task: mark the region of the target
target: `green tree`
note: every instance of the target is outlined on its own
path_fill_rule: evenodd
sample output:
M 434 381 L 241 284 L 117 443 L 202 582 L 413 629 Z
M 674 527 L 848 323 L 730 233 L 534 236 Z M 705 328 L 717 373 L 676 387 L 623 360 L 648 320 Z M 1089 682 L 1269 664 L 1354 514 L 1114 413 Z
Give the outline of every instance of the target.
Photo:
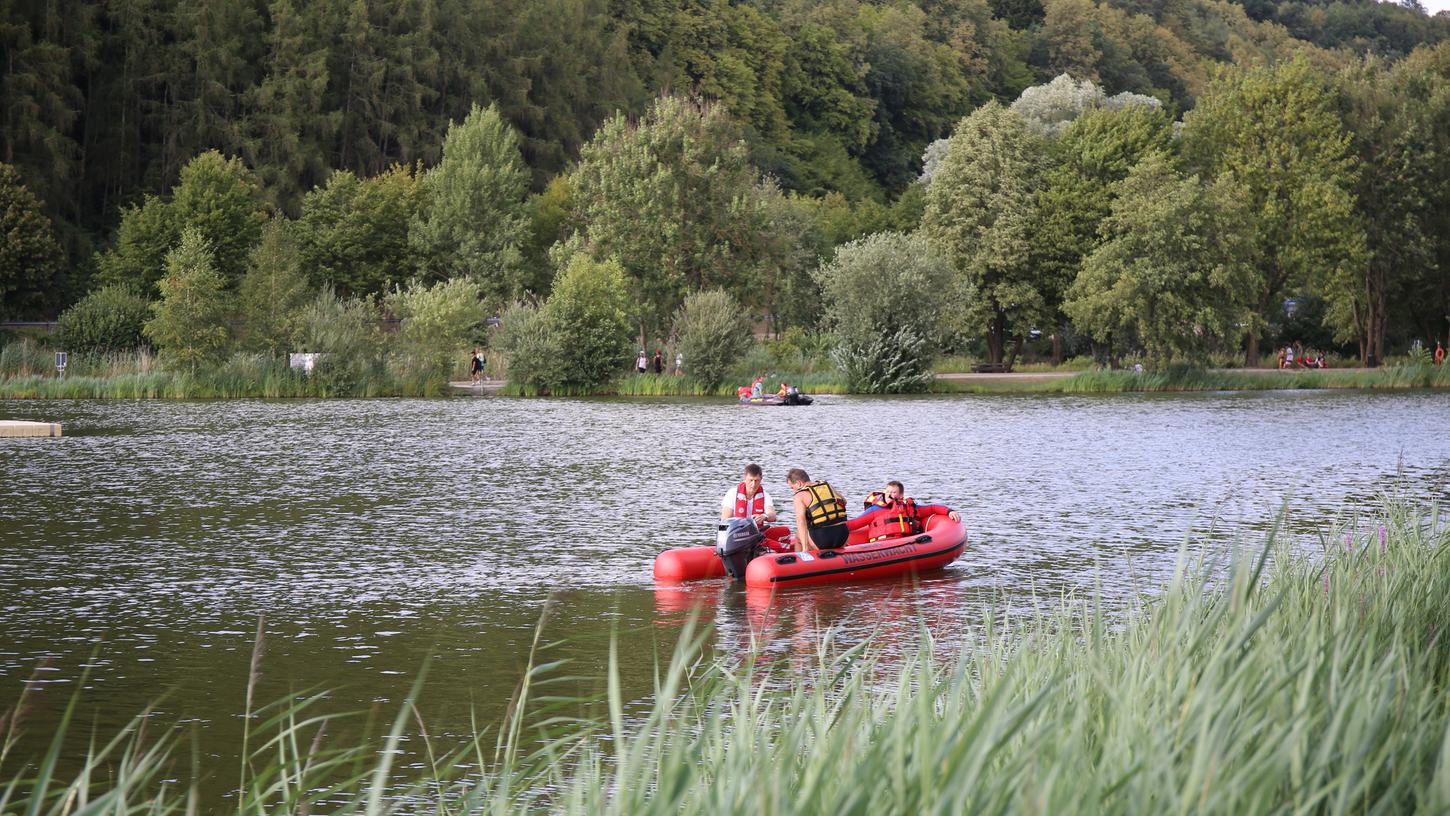
M 251 253 L 250 267 L 239 284 L 238 301 L 246 333 L 245 342 L 248 347 L 276 356 L 295 348 L 302 330 L 301 315 L 313 296 L 313 289 L 301 270 L 300 259 L 288 222 L 278 216 L 267 224 L 257 245 Z
M 689 365 L 689 374 L 707 388 L 714 388 L 724 381 L 730 369 L 748 350 L 752 341 L 750 321 L 738 302 L 723 290 L 713 289 L 688 295 L 674 317 L 674 333 L 678 340 L 680 351 Z
M 523 293 L 523 247 L 528 239 L 528 171 L 521 159 L 514 130 L 501 118 L 495 105 L 484 109 L 475 105 L 465 120 L 450 126 L 441 163 L 424 174 L 422 183 L 429 201 L 428 209 L 411 224 L 409 240 L 426 281 L 465 276 L 475 279 L 492 302 L 499 303 Z
M 379 176 L 363 180 L 346 170 L 335 171 L 325 186 L 313 190 L 304 197 L 302 214 L 295 224 L 295 235 L 304 270 L 313 276 L 313 283 L 334 286 L 346 295 L 369 296 L 380 294 L 409 278 L 416 265 L 408 237 L 410 221 L 424 211 L 426 196 L 418 177 L 408 167 L 396 166 Z
M 378 324 L 379 313 L 372 298 L 341 298 L 330 288 L 324 287 L 305 309 L 302 316 L 302 345 L 304 350 L 319 354 L 313 373 L 314 378 L 328 394 L 342 396 L 366 393 L 366 383 L 383 373 L 385 362 L 384 347 Z
M 165 272 L 158 285 L 162 299 L 151 306 L 155 317 L 145 325 L 144 334 L 154 342 L 165 359 L 188 367 L 194 376 L 198 363 L 215 359 L 227 343 L 226 310 L 223 295 L 225 281 L 214 265 L 212 251 L 201 231 L 194 227 L 187 227 L 182 233 L 179 244 L 166 255 Z
M 839 247 L 831 261 L 817 269 L 816 276 L 824 294 L 828 321 L 838 339 L 837 359 L 847 371 L 854 391 L 878 392 L 923 390 L 933 379 L 930 364 L 942 334 L 940 302 L 954 271 L 923 237 L 896 233 L 879 233 Z
M 461 277 L 429 285 L 415 280 L 389 294 L 384 302 L 389 310 L 402 321 L 399 335 L 407 354 L 429 374 L 446 378 L 459 351 L 468 347 L 480 322 L 485 316 L 478 283 L 471 278 Z
M 629 289 L 623 268 L 615 261 L 596 262 L 583 255 L 576 255 L 559 274 L 551 294 L 542 311 L 556 342 L 557 366 L 551 385 L 571 389 L 593 389 L 610 381 L 620 373 L 630 355 Z
M 124 210 L 115 248 L 102 252 L 96 259 L 100 282 L 138 286 L 143 292 L 153 292 L 165 257 L 179 242 L 181 234 L 189 228 L 197 230 L 213 253 L 213 263 L 228 287 L 235 285 L 245 271 L 250 251 L 259 238 L 268 214 L 255 178 L 239 158 L 226 158 L 214 150 L 197 155 L 181 172 L 181 178 L 168 199 L 149 196 L 141 206 Z
M 1150 365 L 1160 368 L 1176 361 L 1201 362 L 1217 340 L 1235 337 L 1260 284 L 1250 256 L 1241 191 L 1226 180 L 1212 187 L 1201 184 L 1197 176 L 1182 179 L 1162 154 L 1149 155 L 1117 187 L 1111 215 L 1104 224 L 1105 242 L 1087 257 L 1063 307 L 1080 332 L 1106 343 L 1137 341 L 1143 347 Z
M 928 188 L 921 232 L 955 268 L 951 299 L 963 305 L 951 318 L 957 331 L 970 336 L 986 335 L 989 363 L 1002 363 L 1007 339 L 1020 338 L 1038 321 L 1049 317 L 1040 274 L 1031 265 L 1031 234 L 1044 160 L 1043 146 L 1021 117 L 994 101 L 963 119 L 952 136 L 947 155 Z
M 65 272 L 64 254 L 54 236 L 49 219 L 43 214 L 41 201 L 27 189 L 15 168 L 0 162 L 0 318 L 36 317 L 56 307 L 54 293 Z
M 586 147 L 571 178 L 575 222 L 583 228 L 573 243 L 559 250 L 582 249 L 597 259 L 617 258 L 631 282 L 631 315 L 639 323 L 641 336 L 658 334 L 687 292 L 723 286 L 746 305 L 759 305 L 759 281 L 777 237 L 767 234 L 767 222 L 773 189 L 748 161 L 746 146 L 722 107 L 669 96 L 660 98 L 636 125 L 620 115 L 607 122 Z
M 1348 140 L 1321 77 L 1303 59 L 1277 67 L 1226 71 L 1185 118 L 1183 137 L 1185 156 L 1211 178 L 1232 180 L 1246 197 L 1252 216 L 1247 223 L 1260 267 L 1260 284 L 1247 337 L 1246 362 L 1257 366 L 1261 325 L 1288 287 L 1306 283 L 1313 274 L 1350 274 L 1364 264 L 1363 232 L 1355 217 L 1352 191 L 1357 175 L 1356 163 L 1348 150 Z
M 57 342 L 61 348 L 75 354 L 102 354 L 118 352 L 128 353 L 151 346 L 143 333 L 146 323 L 152 316 L 151 303 L 132 289 L 124 286 L 109 286 L 95 289 L 59 316 L 57 328 Z
M 1409 96 L 1410 91 L 1379 60 L 1371 58 L 1341 71 L 1336 78 L 1340 111 L 1349 140 L 1349 149 L 1359 162 L 1353 201 L 1365 238 L 1364 262 L 1356 268 L 1346 265 L 1316 271 L 1312 281 L 1328 301 L 1326 320 L 1339 342 L 1358 341 L 1361 362 L 1385 360 L 1387 331 L 1394 297 L 1404 287 L 1407 272 L 1435 265 L 1427 220 L 1436 159 L 1435 121 L 1423 115 L 1432 107 Z M 1421 99 L 1433 99 L 1437 91 L 1432 91 Z

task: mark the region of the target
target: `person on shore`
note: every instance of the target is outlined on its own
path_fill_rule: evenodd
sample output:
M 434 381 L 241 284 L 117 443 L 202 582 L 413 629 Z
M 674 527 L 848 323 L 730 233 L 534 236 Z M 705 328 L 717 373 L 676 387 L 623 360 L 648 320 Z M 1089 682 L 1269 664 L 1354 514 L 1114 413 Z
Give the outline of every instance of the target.
M 645 352 L 642 348 L 637 357 L 636 362 L 637 374 L 646 374 L 648 361 Z
M 471 361 L 471 380 L 474 384 L 480 382 L 484 371 L 484 364 L 481 349 L 475 348 L 473 354 Z
M 680 376 L 682 373 L 683 356 L 681 352 L 677 350 L 674 361 L 674 376 Z
M 1433 360 L 1436 365 L 1441 365 L 1444 363 L 1446 356 L 1446 352 L 1441 343 L 1437 341 L 1435 350 L 1433 354 Z
M 961 522 L 960 513 L 944 505 L 923 505 L 905 496 L 902 482 L 893 480 L 888 482 L 883 490 L 870 492 L 865 500 L 865 512 L 849 521 L 847 527 L 853 531 L 865 528 L 868 542 L 916 534 L 925 529 L 926 520 L 933 515 L 946 515 L 954 522 Z
M 838 549 L 846 544 L 848 536 L 846 503 L 843 497 L 825 481 L 813 481 L 805 470 L 793 467 L 787 472 L 786 483 L 793 495 L 793 505 L 796 522 L 796 549 L 802 552 L 821 549 Z
M 1286 365 L 1285 349 L 1279 348 L 1277 356 L 1277 368 L 1281 370 L 1285 369 Z
M 657 348 L 653 358 L 653 368 L 656 375 L 660 375 L 663 373 L 664 365 L 662 351 L 661 349 Z

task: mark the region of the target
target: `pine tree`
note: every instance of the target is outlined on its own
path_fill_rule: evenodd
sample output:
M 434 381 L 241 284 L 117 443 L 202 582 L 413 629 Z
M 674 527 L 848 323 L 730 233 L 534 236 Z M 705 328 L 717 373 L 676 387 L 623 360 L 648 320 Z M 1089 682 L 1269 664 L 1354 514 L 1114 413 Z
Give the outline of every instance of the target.
M 164 357 L 175 363 L 187 366 L 194 376 L 198 364 L 215 359 L 227 342 L 226 312 L 223 290 L 226 281 L 214 266 L 212 251 L 199 229 L 189 226 L 182 233 L 178 246 L 167 254 L 165 261 L 166 272 L 158 284 L 161 297 L 152 307 L 155 317 L 145 325 L 144 332 L 156 345 Z

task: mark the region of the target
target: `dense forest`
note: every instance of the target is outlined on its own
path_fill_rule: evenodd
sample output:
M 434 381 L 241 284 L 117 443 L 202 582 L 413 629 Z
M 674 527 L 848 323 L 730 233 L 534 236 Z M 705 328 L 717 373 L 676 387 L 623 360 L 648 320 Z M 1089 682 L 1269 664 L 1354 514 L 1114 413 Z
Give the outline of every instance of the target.
M 0 14 L 0 162 L 9 241 L 0 262 L 0 318 L 52 318 L 101 284 L 134 284 L 149 298 L 186 226 L 205 233 L 226 287 L 238 286 L 271 219 L 286 219 L 305 275 L 349 295 L 381 294 L 411 279 L 441 280 L 469 270 L 499 307 L 529 292 L 542 297 L 572 252 L 619 259 L 630 282 L 641 331 L 659 332 L 686 292 L 720 285 L 778 324 L 815 328 L 828 318 L 818 269 L 840 245 L 876 232 L 915 233 L 939 248 L 975 306 L 943 318 L 959 338 L 978 334 L 993 360 L 1031 328 L 1074 327 L 1148 344 L 1145 331 L 1096 293 L 1124 290 L 1123 271 L 1156 248 L 1130 245 L 1177 219 L 1234 239 L 1172 274 L 1231 268 L 1255 271 L 1254 279 L 1203 281 L 1204 293 L 1253 291 L 1216 311 L 1193 308 L 1172 318 L 1245 325 L 1233 308 L 1250 309 L 1249 355 L 1283 299 L 1298 295 L 1337 341 L 1382 358 L 1386 341 L 1443 337 L 1450 307 L 1446 148 L 1450 16 L 1381 2 L 1142 0 L 402 0 L 111 0 L 105 3 L 7 2 Z M 700 190 L 696 235 L 630 217 L 686 218 L 693 183 Z M 1162 202 L 1168 189 L 1180 209 L 1148 224 L 1128 204 Z M 989 178 L 969 152 L 1019 143 Z M 1004 216 L 973 225 L 954 216 L 963 206 Z M 650 213 L 649 203 L 678 193 L 675 210 Z M 1020 183 L 1016 191 L 996 189 L 1002 167 Z

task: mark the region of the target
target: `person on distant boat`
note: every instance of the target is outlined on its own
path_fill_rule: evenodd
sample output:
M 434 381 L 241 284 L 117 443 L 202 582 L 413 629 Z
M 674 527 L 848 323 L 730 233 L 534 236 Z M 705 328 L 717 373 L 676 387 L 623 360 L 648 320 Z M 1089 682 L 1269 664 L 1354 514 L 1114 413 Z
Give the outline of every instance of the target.
M 778 390 L 776 395 L 779 399 L 784 400 L 790 395 L 790 388 L 788 384 L 783 381 Z
M 751 394 L 752 398 L 760 398 L 763 394 L 763 386 L 764 376 L 758 376 L 753 380 L 751 387 Z
M 796 548 L 802 552 L 821 549 L 838 549 L 846 544 L 848 536 L 846 503 L 843 497 L 825 481 L 813 481 L 804 469 L 792 468 L 787 473 L 786 482 L 793 494 L 793 505 L 796 522 Z
M 884 490 L 870 492 L 865 501 L 865 512 L 849 521 L 847 525 L 851 531 L 866 528 L 868 542 L 916 534 L 924 530 L 927 518 L 933 515 L 944 514 L 956 523 L 961 520 L 960 514 L 944 505 L 923 505 L 905 496 L 903 483 L 894 480 L 887 482 Z

